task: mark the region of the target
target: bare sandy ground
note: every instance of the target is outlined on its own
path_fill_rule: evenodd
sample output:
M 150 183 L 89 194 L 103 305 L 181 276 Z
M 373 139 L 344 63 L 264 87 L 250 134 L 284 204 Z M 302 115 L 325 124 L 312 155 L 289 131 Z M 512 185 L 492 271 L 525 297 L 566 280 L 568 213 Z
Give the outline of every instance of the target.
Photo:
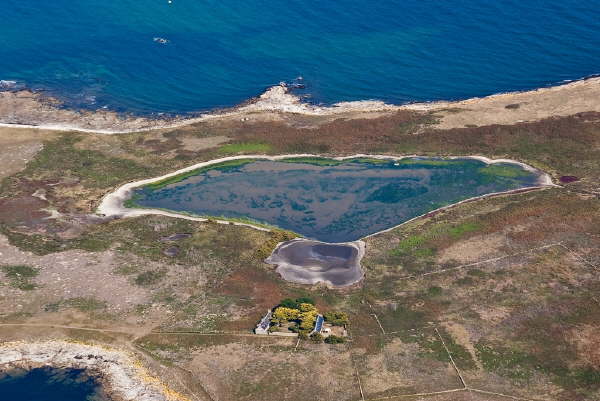
M 441 117 L 436 127 L 443 129 L 496 124 L 511 124 L 527 121 L 534 121 L 553 116 L 565 116 L 587 111 L 600 111 L 600 77 L 595 77 L 547 88 L 530 91 L 506 93 L 454 102 L 438 102 L 401 105 L 392 105 L 377 101 L 342 102 L 329 106 L 318 106 L 304 103 L 284 86 L 274 86 L 258 97 L 241 106 L 194 116 L 155 116 L 157 118 L 122 115 L 106 110 L 92 111 L 70 110 L 62 107 L 59 101 L 30 91 L 0 92 L 0 127 L 39 128 L 53 130 L 72 130 L 110 134 L 179 127 L 214 119 L 272 120 L 284 115 L 309 116 L 319 120 L 325 117 L 350 119 L 376 117 L 401 110 L 409 110 L 434 113 Z
M 432 110 L 443 116 L 436 128 L 442 129 L 459 128 L 467 126 L 482 126 L 496 124 L 510 125 L 520 122 L 529 122 L 555 116 L 566 116 L 586 111 L 600 111 L 600 78 L 591 78 L 586 80 L 576 81 L 568 84 L 524 92 L 505 93 L 482 98 L 476 98 L 455 102 L 438 102 L 427 105 L 412 104 L 406 108 L 420 110 Z
M 34 129 L 4 128 L 0 128 L 0 180 L 3 178 L 23 170 L 27 162 L 33 158 L 38 151 L 42 149 L 42 140 L 49 139 L 56 135 L 54 132 Z
M 69 298 L 91 298 L 106 302 L 109 312 L 122 313 L 132 309 L 136 305 L 150 301 L 150 294 L 148 290 L 130 282 L 127 277 L 113 273 L 124 262 L 111 251 L 92 253 L 79 250 L 72 250 L 40 256 L 25 252 L 10 244 L 6 236 L 0 235 L 0 265 L 26 265 L 35 267 L 39 269 L 39 274 L 35 279 L 35 285 L 41 287 L 42 291 L 23 292 L 7 285 L 0 285 L 0 316 L 6 315 L 17 312 L 35 312 L 36 308 L 41 309 L 43 305 Z

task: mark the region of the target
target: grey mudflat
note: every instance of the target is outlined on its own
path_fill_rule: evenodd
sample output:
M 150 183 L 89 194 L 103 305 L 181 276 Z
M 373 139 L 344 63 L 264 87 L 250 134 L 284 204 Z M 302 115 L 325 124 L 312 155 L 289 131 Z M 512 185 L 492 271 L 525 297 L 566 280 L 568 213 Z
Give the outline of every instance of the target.
M 266 262 L 278 266 L 276 270 L 286 281 L 302 284 L 315 284 L 321 282 L 333 287 L 342 287 L 354 284 L 362 280 L 364 274 L 359 263 L 364 253 L 364 243 L 360 241 L 333 244 L 310 240 L 296 239 L 291 241 L 283 242 L 276 248 Z

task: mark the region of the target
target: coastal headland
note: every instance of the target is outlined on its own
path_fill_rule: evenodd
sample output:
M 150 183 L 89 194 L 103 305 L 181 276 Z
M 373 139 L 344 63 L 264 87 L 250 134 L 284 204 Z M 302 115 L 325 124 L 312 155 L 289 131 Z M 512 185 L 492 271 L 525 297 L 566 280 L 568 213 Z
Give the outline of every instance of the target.
M 0 98 L 0 215 L 0 363 L 25 368 L 48 364 L 86 368 L 105 377 L 123 377 L 123 391 L 136 399 L 169 399 L 157 377 L 171 389 L 195 401 L 304 401 L 318 398 L 344 401 L 400 399 L 471 401 L 518 399 L 592 400 L 600 397 L 599 321 L 597 269 L 600 265 L 600 79 L 592 78 L 556 87 L 457 102 L 396 106 L 371 103 L 369 107 L 339 106 L 329 108 L 303 104 L 283 87 L 275 87 L 255 102 L 205 116 L 158 119 L 66 110 L 35 94 L 2 91 Z M 234 160 L 251 157 L 278 158 L 301 154 L 340 159 L 362 155 L 396 158 L 414 155 L 441 158 L 477 155 L 484 161 L 517 161 L 545 173 L 544 190 L 523 190 L 474 199 L 432 211 L 410 221 L 364 238 L 363 279 L 343 288 L 285 281 L 265 259 L 280 245 L 294 239 L 293 233 L 272 227 L 259 230 L 247 226 L 161 214 L 134 215 L 122 205 L 130 188 L 221 160 Z M 348 315 L 348 341 L 338 344 L 251 333 L 259 320 L 283 299 L 311 298 L 320 312 L 340 311 Z M 354 254 L 335 248 L 331 253 L 319 248 L 327 265 Z
M 245 121 L 287 121 L 286 115 L 294 115 L 315 117 L 311 124 L 319 124 L 340 118 L 349 119 L 378 117 L 405 110 L 423 112 L 436 112 L 440 118 L 435 124 L 439 129 L 461 128 L 467 126 L 481 126 L 495 124 L 509 124 L 534 121 L 553 116 L 567 116 L 582 111 L 600 111 L 600 77 L 592 77 L 585 79 L 530 91 L 501 93 L 485 97 L 454 101 L 444 101 L 398 105 L 393 105 L 374 100 L 336 103 L 330 106 L 313 105 L 304 102 L 284 85 L 277 85 L 269 88 L 262 94 L 236 107 L 204 113 L 194 113 L 190 115 L 154 116 L 137 116 L 105 110 L 73 110 L 62 107 L 60 100 L 27 90 L 11 91 L 0 91 L 0 126 L 111 134 L 145 131 L 157 129 L 173 129 L 211 120 L 241 119 Z

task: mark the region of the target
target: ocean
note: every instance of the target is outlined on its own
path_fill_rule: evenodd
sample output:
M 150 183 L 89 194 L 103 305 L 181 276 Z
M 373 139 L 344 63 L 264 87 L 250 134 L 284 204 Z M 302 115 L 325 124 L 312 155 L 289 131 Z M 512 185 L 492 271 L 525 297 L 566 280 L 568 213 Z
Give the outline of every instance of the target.
M 23 87 L 45 91 L 64 100 L 69 107 L 103 108 L 136 113 L 184 113 L 233 106 L 260 94 L 268 87 L 283 81 L 304 86 L 298 92 L 306 101 L 319 104 L 374 99 L 396 104 L 411 102 L 458 99 L 547 86 L 600 73 L 600 34 L 599 1 L 547 0 L 500 0 L 492 2 L 476 0 L 435 1 L 429 0 L 378 1 L 236 0 L 130 0 L 111 1 L 89 0 L 4 0 L 0 13 L 0 79 L 5 89 Z
M 0 374 L 0 401 L 108 401 L 109 399 L 103 391 L 99 383 L 93 378 L 87 375 L 85 371 L 80 369 L 63 369 L 44 367 L 27 371 L 17 370 L 10 371 Z

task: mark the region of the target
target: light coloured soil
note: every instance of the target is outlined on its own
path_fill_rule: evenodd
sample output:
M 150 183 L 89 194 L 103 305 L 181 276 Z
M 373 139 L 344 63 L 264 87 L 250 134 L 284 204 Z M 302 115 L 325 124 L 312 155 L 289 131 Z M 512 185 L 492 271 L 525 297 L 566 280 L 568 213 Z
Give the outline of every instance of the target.
M 360 365 L 361 381 L 365 392 L 371 397 L 388 390 L 397 389 L 397 394 L 407 394 L 419 392 L 430 392 L 446 390 L 461 387 L 455 372 L 450 364 L 433 360 L 419 355 L 422 350 L 416 343 L 404 343 L 398 339 L 391 339 L 384 347 L 382 351 L 374 355 L 366 356 L 365 363 Z
M 508 242 L 505 235 L 500 233 L 495 233 L 491 235 L 481 236 L 472 238 L 467 241 L 461 241 L 456 243 L 440 252 L 438 259 L 439 264 L 451 261 L 455 261 L 461 264 L 467 264 L 491 258 L 502 256 L 499 249 Z
M 311 395 L 318 394 L 320 400 L 336 400 L 357 399 L 359 395 L 350 359 L 350 353 L 340 351 L 325 344 L 318 346 L 307 346 L 307 351 L 299 350 L 292 354 L 286 350 L 279 350 L 271 347 L 293 347 L 295 338 L 271 338 L 267 347 L 238 343 L 205 347 L 193 352 L 193 358 L 184 366 L 202 380 L 204 388 L 217 400 L 234 399 L 260 399 L 264 400 L 295 399 L 310 399 Z M 286 397 L 281 397 L 278 392 L 286 393 Z
M 54 132 L 41 130 L 12 128 L 0 128 L 0 180 L 5 177 L 9 176 L 22 170 L 28 161 L 32 160 L 36 153 L 42 149 L 42 140 L 49 139 L 56 135 Z
M 112 251 L 97 253 L 91 253 L 77 250 L 55 253 L 44 256 L 37 256 L 27 252 L 23 252 L 10 244 L 5 236 L 0 235 L 0 265 L 27 265 L 41 269 L 34 281 L 39 288 L 31 291 L 22 291 L 12 287 L 3 279 L 0 288 L 0 316 L 21 312 L 37 313 L 42 310 L 44 305 L 71 298 L 85 297 L 107 302 L 108 310 L 112 312 L 122 312 L 130 310 L 136 305 L 148 302 L 150 295 L 149 291 L 130 282 L 127 277 L 112 272 L 122 264 Z
M 600 78 L 591 78 L 583 81 L 578 81 L 565 85 L 539 89 L 534 91 L 501 94 L 482 98 L 477 98 L 456 102 L 442 102 L 434 104 L 429 109 L 437 112 L 442 116 L 441 120 L 435 127 L 441 129 L 460 128 L 468 126 L 480 126 L 496 124 L 513 124 L 521 122 L 539 120 L 550 117 L 566 116 L 586 111 L 600 111 Z
M 445 322 L 444 325 L 445 328 L 452 337 L 456 343 L 464 347 L 470 353 L 479 370 L 483 369 L 481 362 L 477 357 L 476 351 L 472 341 L 471 336 L 466 327 L 458 323 L 454 322 Z
M 201 138 L 197 137 L 189 136 L 179 136 L 178 139 L 183 143 L 183 149 L 188 151 L 197 152 L 206 149 L 212 148 L 229 141 L 229 138 L 225 136 L 218 136 Z
M 579 355 L 581 355 L 584 362 L 597 369 L 600 368 L 600 349 L 598 345 L 600 339 L 600 335 L 596 327 L 590 325 L 578 326 L 577 329 L 571 331 L 571 337 L 576 346 Z

